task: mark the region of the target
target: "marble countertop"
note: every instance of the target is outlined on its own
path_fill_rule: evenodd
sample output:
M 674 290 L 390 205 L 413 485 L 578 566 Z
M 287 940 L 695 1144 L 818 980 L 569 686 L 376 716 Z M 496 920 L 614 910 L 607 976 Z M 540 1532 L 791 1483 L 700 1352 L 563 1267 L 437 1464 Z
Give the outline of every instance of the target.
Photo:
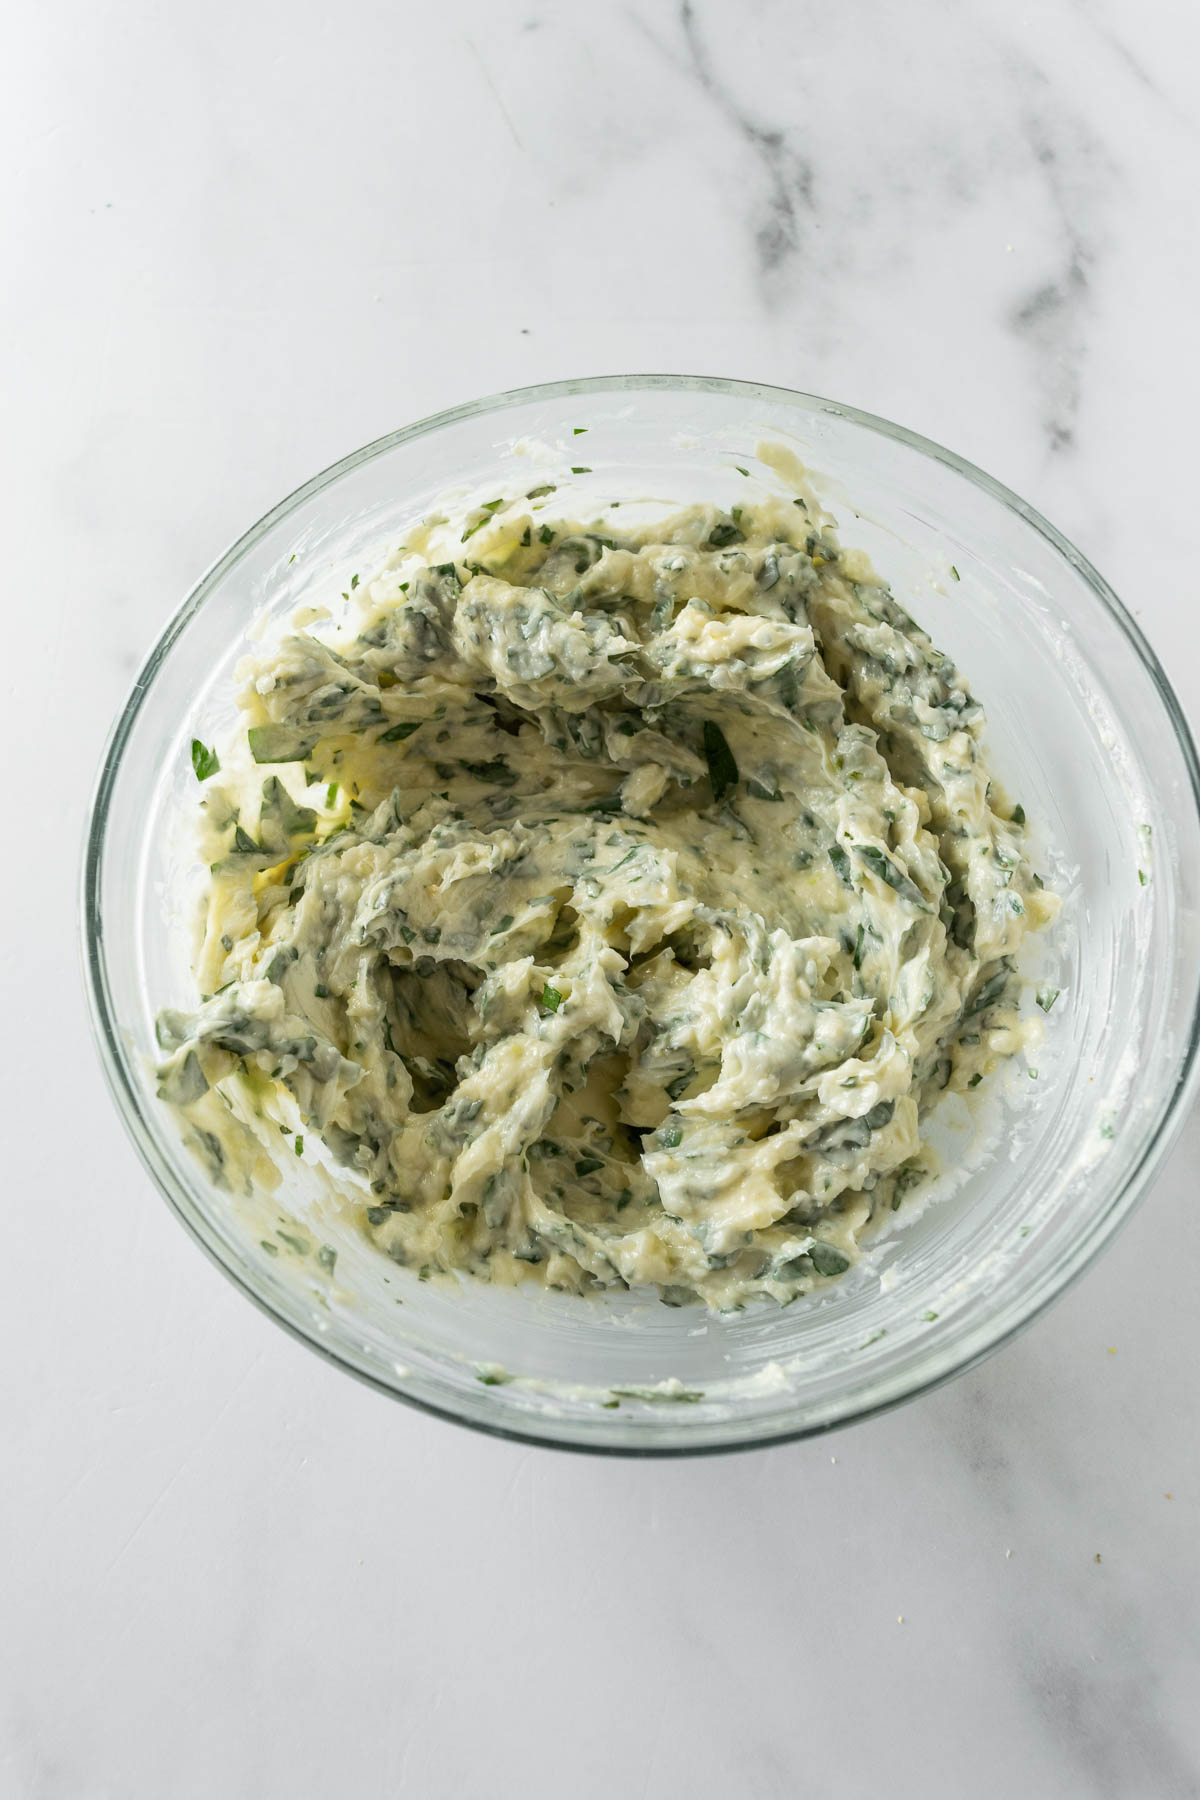
M 693 1464 L 601 1462 L 486 1441 L 389 1404 L 318 1361 L 259 1315 L 200 1256 L 152 1189 L 109 1104 L 87 1037 L 75 948 L 77 851 L 103 736 L 149 643 L 198 571 L 281 494 L 355 445 L 447 404 L 536 379 L 639 368 L 741 375 L 829 394 L 903 421 L 982 464 L 1046 511 L 1104 569 L 1158 648 L 1194 721 L 1200 718 L 1195 534 L 1200 17 L 1190 0 L 961 0 L 545 5 L 539 0 L 189 5 L 15 1 L 6 26 L 14 79 L 1 114 L 7 653 L 0 721 L 11 826 L 1 909 L 8 1131 L 0 1413 L 9 1469 L 0 1491 L 0 1796 L 34 1800 L 274 1800 L 275 1796 L 699 1795 L 1167 1800 L 1200 1794 L 1198 1120 L 1103 1262 L 1014 1346 L 929 1399 L 819 1442 Z

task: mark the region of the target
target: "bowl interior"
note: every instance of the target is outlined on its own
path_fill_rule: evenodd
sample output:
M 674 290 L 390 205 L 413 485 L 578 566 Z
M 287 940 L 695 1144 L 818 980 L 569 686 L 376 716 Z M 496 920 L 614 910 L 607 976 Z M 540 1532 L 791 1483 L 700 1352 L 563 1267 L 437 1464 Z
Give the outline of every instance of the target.
M 84 891 L 93 997 L 110 1077 L 144 1159 L 186 1223 L 234 1277 L 288 1326 L 380 1385 L 472 1423 L 552 1441 L 623 1450 L 715 1448 L 813 1430 L 904 1397 L 979 1356 L 1043 1306 L 1111 1233 L 1162 1149 L 1194 1051 L 1200 882 L 1194 756 L 1161 671 L 1084 559 L 1004 491 L 933 446 L 829 403 L 741 384 L 642 378 L 561 385 L 458 410 L 370 447 L 308 485 L 247 534 L 203 580 L 159 643 L 116 730 L 101 779 Z M 1013 1061 L 978 1111 L 950 1098 L 934 1121 L 943 1172 L 923 1210 L 881 1238 L 859 1268 L 816 1300 L 716 1319 L 623 1296 L 595 1300 L 418 1279 L 370 1250 L 340 1216 L 323 1172 L 298 1163 L 277 1193 L 237 1205 L 208 1185 L 154 1094 L 155 1012 L 194 1001 L 190 962 L 202 871 L 192 838 L 198 794 L 187 753 L 192 736 L 218 743 L 235 722 L 233 671 L 261 617 L 276 621 L 304 603 L 335 607 L 353 572 L 373 569 L 412 521 L 459 495 L 488 498 L 555 481 L 550 512 L 592 518 L 618 504 L 657 512 L 702 499 L 727 505 L 789 484 L 756 453 L 767 442 L 798 455 L 846 543 L 866 549 L 904 604 L 964 671 L 987 712 L 991 766 L 1029 815 L 1043 875 L 1065 898 L 1060 922 L 1027 946 L 1026 973 L 1061 990 L 1037 1057 Z M 338 1251 L 332 1278 L 314 1254 L 319 1242 Z M 615 1396 L 612 1388 L 658 1388 L 653 1398 Z M 281 1229 L 314 1249 L 303 1256 L 277 1236 Z M 571 475 L 585 444 L 588 470 Z

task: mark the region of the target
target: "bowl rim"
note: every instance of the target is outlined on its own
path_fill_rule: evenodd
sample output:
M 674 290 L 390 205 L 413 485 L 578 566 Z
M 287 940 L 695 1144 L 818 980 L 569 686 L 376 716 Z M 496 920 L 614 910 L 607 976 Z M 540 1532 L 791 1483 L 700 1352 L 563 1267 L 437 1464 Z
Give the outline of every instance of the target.
M 329 465 L 286 495 L 237 538 L 195 582 L 144 658 L 129 695 L 108 732 L 90 800 L 80 873 L 80 950 L 90 1024 L 107 1085 L 143 1166 L 176 1217 L 213 1263 L 260 1311 L 306 1347 L 383 1394 L 435 1417 L 508 1441 L 591 1454 L 641 1458 L 721 1454 L 791 1443 L 873 1417 L 933 1390 L 975 1366 L 1017 1336 L 1080 1279 L 1128 1218 L 1176 1141 L 1200 1078 L 1200 976 L 1196 977 L 1188 1039 L 1160 1114 L 1124 1180 L 1084 1235 L 1037 1291 L 994 1330 L 977 1328 L 974 1344 L 958 1345 L 943 1365 L 912 1372 L 889 1385 L 876 1379 L 876 1397 L 827 1408 L 819 1419 L 799 1424 L 763 1422 L 753 1436 L 678 1441 L 616 1442 L 560 1435 L 454 1410 L 386 1379 L 273 1303 L 225 1253 L 223 1242 L 191 1208 L 141 1104 L 142 1097 L 112 1004 L 101 902 L 109 806 L 129 737 L 162 662 L 214 588 L 268 532 L 307 501 L 360 466 L 400 446 L 465 421 L 503 413 L 521 405 L 569 397 L 662 391 L 709 393 L 778 404 L 838 417 L 945 466 L 1015 513 L 1066 561 L 1112 618 L 1145 670 L 1167 717 L 1189 776 L 1194 822 L 1200 830 L 1200 759 L 1185 715 L 1162 665 L 1134 618 L 1090 560 L 1034 507 L 989 473 L 932 439 L 858 407 L 796 389 L 729 377 L 649 373 L 575 377 L 504 390 L 433 413 L 371 441 Z

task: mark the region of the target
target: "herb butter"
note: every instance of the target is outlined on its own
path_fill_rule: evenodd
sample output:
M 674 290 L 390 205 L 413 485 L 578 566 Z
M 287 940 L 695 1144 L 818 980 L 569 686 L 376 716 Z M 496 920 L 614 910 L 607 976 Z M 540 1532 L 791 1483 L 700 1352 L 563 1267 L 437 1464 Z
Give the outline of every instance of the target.
M 622 1284 L 730 1310 L 759 1295 L 783 1302 L 846 1271 L 871 1225 L 889 1217 L 922 1174 L 922 1125 L 944 1089 L 969 1090 L 1038 1029 L 1019 1017 L 1013 959 L 1024 935 L 1055 910 L 1028 860 L 1025 817 L 990 778 L 982 744 L 983 715 L 961 675 L 811 502 L 773 499 L 726 514 L 702 505 L 632 532 L 557 524 L 546 517 L 547 484 L 528 500 L 492 500 L 466 514 L 452 559 L 432 565 L 407 550 L 346 592 L 342 625 L 293 629 L 246 669 L 239 740 L 193 751 L 211 872 L 196 1011 L 161 1015 L 162 1086 L 216 1179 L 235 1184 L 234 1115 L 274 1131 L 284 1150 L 341 1164 L 345 1199 L 382 1250 L 402 1265 L 580 1290 Z

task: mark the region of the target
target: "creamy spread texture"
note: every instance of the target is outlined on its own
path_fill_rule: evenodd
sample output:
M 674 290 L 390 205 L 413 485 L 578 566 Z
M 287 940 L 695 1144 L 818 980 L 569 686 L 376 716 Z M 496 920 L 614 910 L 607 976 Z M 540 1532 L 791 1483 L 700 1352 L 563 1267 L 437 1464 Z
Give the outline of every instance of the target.
M 162 1015 L 163 1085 L 216 1179 L 238 1185 L 233 1116 L 256 1119 L 278 1148 L 310 1157 L 321 1139 L 366 1230 L 398 1264 L 578 1289 L 623 1284 L 728 1310 L 762 1294 L 783 1302 L 847 1269 L 871 1223 L 889 1218 L 922 1174 L 922 1123 L 944 1089 L 967 1090 L 1027 1040 L 1012 957 L 1055 906 L 1028 862 L 1024 816 L 991 780 L 980 742 L 984 719 L 963 678 L 811 501 L 774 499 L 729 514 L 701 505 L 637 531 L 556 523 L 545 488 L 469 512 L 452 562 L 430 565 L 408 549 L 351 589 L 341 626 L 295 628 L 245 669 L 244 736 L 199 760 L 210 876 L 197 1011 Z

